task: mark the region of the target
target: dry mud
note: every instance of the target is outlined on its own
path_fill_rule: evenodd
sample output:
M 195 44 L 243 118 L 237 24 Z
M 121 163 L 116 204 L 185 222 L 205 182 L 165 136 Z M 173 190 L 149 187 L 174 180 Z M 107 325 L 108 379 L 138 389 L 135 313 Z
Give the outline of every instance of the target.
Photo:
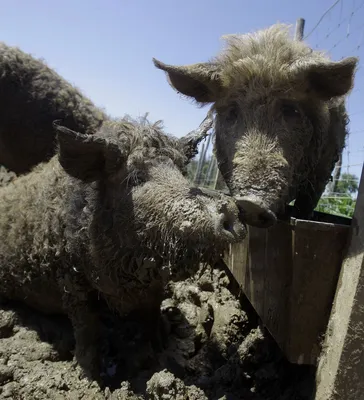
M 107 387 L 102 388 L 82 377 L 82 372 L 73 360 L 74 343 L 70 324 L 67 318 L 60 316 L 47 317 L 21 305 L 2 301 L 0 312 L 0 399 L 142 399 L 165 400 L 243 399 L 254 400 L 310 400 L 314 384 L 314 371 L 310 368 L 290 365 L 267 333 L 258 324 L 256 315 L 246 303 L 237 300 L 229 290 L 230 281 L 226 273 L 219 268 L 203 267 L 196 275 L 185 281 L 172 284 L 161 307 L 166 335 L 165 349 L 159 353 L 155 353 L 143 335 L 140 323 L 130 317 L 122 319 L 113 315 L 105 308 L 103 315 L 103 334 L 104 376 Z

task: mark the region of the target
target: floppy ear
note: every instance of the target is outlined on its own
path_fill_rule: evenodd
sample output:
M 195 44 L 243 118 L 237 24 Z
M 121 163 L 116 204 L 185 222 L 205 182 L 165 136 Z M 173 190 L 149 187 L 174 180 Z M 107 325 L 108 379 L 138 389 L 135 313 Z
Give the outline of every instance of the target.
M 188 163 L 198 152 L 198 146 L 202 140 L 206 138 L 209 130 L 213 127 L 213 117 L 212 110 L 211 108 L 207 115 L 200 125 L 198 129 L 191 132 L 185 136 L 180 138 L 179 141 L 187 158 Z
M 165 64 L 153 57 L 153 62 L 156 67 L 166 72 L 170 85 L 179 92 L 187 96 L 192 97 L 198 102 L 203 103 L 215 102 L 222 95 L 222 84 L 219 71 L 217 66 L 211 63 L 200 63 L 184 66 L 174 66 Z
M 332 62 L 328 61 L 319 63 L 320 62 L 315 62 L 300 66 L 298 66 L 299 73 L 308 83 L 309 87 L 317 93 L 322 99 L 327 100 L 333 97 L 345 95 L 353 88 L 355 72 L 358 62 L 358 58 L 354 57 L 349 57 L 337 62 Z
M 116 171 L 126 159 L 117 145 L 111 143 L 106 139 L 86 134 L 82 134 L 71 130 L 58 124 L 62 121 L 58 120 L 53 122 L 53 126 L 57 133 L 57 138 L 59 146 L 59 161 L 64 170 L 70 175 L 85 182 L 91 182 L 101 178 L 105 173 L 110 174 Z

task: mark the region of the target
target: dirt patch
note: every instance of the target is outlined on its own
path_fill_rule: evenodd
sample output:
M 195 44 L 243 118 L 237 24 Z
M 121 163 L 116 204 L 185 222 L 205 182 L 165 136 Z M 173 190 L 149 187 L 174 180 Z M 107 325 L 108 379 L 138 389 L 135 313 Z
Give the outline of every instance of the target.
M 278 348 L 267 333 L 255 323 L 256 317 L 233 296 L 228 288 L 229 280 L 225 272 L 217 268 L 204 267 L 193 277 L 185 281 L 171 284 L 168 295 L 161 307 L 166 338 L 164 351 L 156 354 L 144 336 L 141 322 L 131 317 L 122 319 L 116 317 L 105 308 L 103 315 L 103 337 L 104 375 L 108 386 L 104 389 L 82 377 L 82 372 L 72 359 L 74 343 L 70 322 L 63 316 L 47 317 L 17 304 L 3 303 L 0 312 L 0 399 L 141 399 L 164 400 L 242 399 L 263 400 L 310 400 L 314 384 L 314 372 L 311 368 L 294 366 L 286 362 Z

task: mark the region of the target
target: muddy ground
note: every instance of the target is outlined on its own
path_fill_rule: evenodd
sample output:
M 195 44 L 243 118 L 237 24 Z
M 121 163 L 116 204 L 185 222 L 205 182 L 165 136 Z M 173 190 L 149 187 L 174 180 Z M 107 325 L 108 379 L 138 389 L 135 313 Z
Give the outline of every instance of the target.
M 101 389 L 97 384 L 82 377 L 82 372 L 73 361 L 74 342 L 69 321 L 63 316 L 47 317 L 18 304 L 2 303 L 0 311 L 0 399 L 114 399 L 193 400 L 215 399 L 280 400 L 310 400 L 314 382 L 314 372 L 310 368 L 294 366 L 287 363 L 282 354 L 269 336 L 258 324 L 256 316 L 247 303 L 237 300 L 230 291 L 230 281 L 226 273 L 219 268 L 204 267 L 193 277 L 185 281 L 172 284 L 168 295 L 161 308 L 167 338 L 164 351 L 156 354 L 142 334 L 142 329 L 137 320 L 118 318 L 105 310 L 103 321 L 103 335 L 104 373 L 108 387 Z

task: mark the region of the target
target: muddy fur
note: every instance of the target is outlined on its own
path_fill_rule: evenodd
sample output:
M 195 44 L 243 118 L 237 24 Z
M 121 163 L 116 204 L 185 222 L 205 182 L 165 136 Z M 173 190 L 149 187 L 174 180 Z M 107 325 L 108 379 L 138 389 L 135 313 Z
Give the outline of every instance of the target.
M 199 259 L 207 262 L 218 257 L 228 244 L 243 239 L 246 233 L 245 227 L 238 221 L 238 210 L 232 199 L 216 192 L 191 188 L 186 178 L 182 175 L 186 162 L 184 141 L 165 136 L 159 125 L 146 123 L 142 125 L 122 120 L 115 122 L 105 122 L 95 135 L 84 135 L 57 125 L 59 152 L 49 162 L 38 165 L 31 173 L 21 176 L 0 189 L 0 294 L 7 298 L 20 300 L 46 313 L 67 313 L 73 324 L 76 342 L 76 358 L 90 375 L 99 375 L 98 311 L 100 295 L 119 316 L 134 312 L 143 314 L 147 333 L 156 347 L 160 346 L 158 327 L 159 306 L 163 296 L 163 286 L 171 279 L 181 279 L 191 274 L 198 266 Z
M 79 399 L 135 400 L 139 399 L 158 400 L 238 400 L 310 400 L 314 390 L 314 371 L 310 368 L 290 365 L 265 330 L 257 325 L 253 314 L 228 291 L 229 279 L 220 268 L 201 267 L 196 274 L 184 281 L 171 283 L 168 294 L 161 306 L 161 312 L 168 334 L 165 349 L 157 355 L 143 339 L 143 328 L 137 320 L 125 316 L 117 323 L 107 310 L 103 315 L 103 332 L 101 344 L 105 367 L 104 372 L 109 378 L 109 385 L 103 390 L 96 383 L 80 377 L 80 368 L 72 363 L 73 340 L 71 326 L 64 317 L 45 316 L 20 305 L 14 304 L 3 305 L 0 314 L 0 398 L 17 400 Z
M 9 171 L 8 169 L 3 166 L 0 165 L 0 187 L 3 186 L 5 186 L 14 180 L 17 176 L 13 171 Z
M 98 108 L 77 88 L 66 81 L 53 70 L 47 66 L 45 62 L 30 55 L 15 47 L 9 47 L 4 43 L 0 43 L 0 107 L 1 111 L 0 128 L 0 163 L 17 173 L 24 173 L 30 171 L 33 166 L 52 157 L 55 152 L 55 134 L 52 128 L 52 121 L 61 118 L 68 127 L 83 133 L 92 133 L 97 130 L 106 118 L 104 111 Z
M 289 36 L 288 26 L 278 24 L 252 34 L 226 36 L 227 46 L 219 55 L 210 61 L 186 66 L 167 65 L 154 59 L 156 67 L 166 72 L 171 86 L 182 94 L 194 100 L 201 106 L 211 103 L 216 115 L 216 153 L 220 169 L 231 192 L 245 208 L 247 222 L 261 227 L 258 214 L 265 210 L 275 213 L 282 211 L 285 204 L 295 199 L 296 212 L 302 217 L 309 217 L 325 188 L 339 154 L 344 146 L 348 120 L 345 107 L 345 97 L 352 87 L 358 58 L 350 57 L 334 63 L 322 52 L 312 50 L 303 42 L 295 41 Z

